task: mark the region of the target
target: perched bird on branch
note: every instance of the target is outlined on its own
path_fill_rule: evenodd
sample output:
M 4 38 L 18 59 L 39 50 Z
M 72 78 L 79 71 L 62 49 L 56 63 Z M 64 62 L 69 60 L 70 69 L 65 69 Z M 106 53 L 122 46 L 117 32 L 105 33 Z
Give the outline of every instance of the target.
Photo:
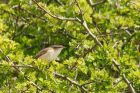
M 62 45 L 51 45 L 51 46 L 41 50 L 40 52 L 36 54 L 35 58 L 44 59 L 45 59 L 49 62 L 50 62 L 57 59 L 58 56 L 61 52 L 63 48 L 66 48 Z

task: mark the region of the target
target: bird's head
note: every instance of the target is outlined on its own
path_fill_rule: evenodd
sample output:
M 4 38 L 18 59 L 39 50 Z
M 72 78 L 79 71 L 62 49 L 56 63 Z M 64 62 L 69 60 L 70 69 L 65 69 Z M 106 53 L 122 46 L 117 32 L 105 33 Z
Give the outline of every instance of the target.
M 62 49 L 65 48 L 63 45 L 51 45 L 50 47 L 55 49 L 62 48 Z

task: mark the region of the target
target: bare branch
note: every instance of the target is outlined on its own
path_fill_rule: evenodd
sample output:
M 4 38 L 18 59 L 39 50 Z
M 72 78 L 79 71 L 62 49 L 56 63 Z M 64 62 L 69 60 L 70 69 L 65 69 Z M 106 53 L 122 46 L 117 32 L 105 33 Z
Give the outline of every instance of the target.
M 118 78 L 114 81 L 113 82 L 113 87 L 114 87 L 119 84 L 120 81 L 121 83 L 122 79 L 123 78 Z
M 92 37 L 97 43 L 99 45 L 102 47 L 103 47 L 101 43 L 98 39 L 90 30 L 87 25 L 86 21 L 84 19 L 84 22 L 82 24 L 83 26 L 87 31 L 90 35 L 91 37 L 92 35 Z
M 101 1 L 100 1 L 96 3 L 95 3 L 91 6 L 94 7 L 98 5 L 106 2 L 108 0 L 103 0 Z
M 126 28 L 125 32 L 130 36 L 132 35 Z
M 85 22 L 83 15 L 84 17 L 83 13 L 82 9 L 81 9 L 79 4 L 77 0 L 75 0 L 77 7 L 79 8 L 82 19 L 79 21 L 89 34 L 91 37 L 92 35 L 92 38 L 96 41 L 98 45 L 102 46 L 101 42 L 100 42 L 96 36 L 91 32 L 87 25 L 86 20 Z
M 91 0 L 87 0 L 87 2 L 91 7 L 93 5 L 93 1 Z
M 31 68 L 38 69 L 36 67 L 29 65 L 14 65 L 14 66 L 18 67 L 27 68 Z M 11 66 L 13 67 L 13 65 Z
M 40 5 L 38 4 L 36 0 L 32 0 L 37 6 L 47 14 L 52 17 L 57 19 L 61 20 L 74 21 L 78 21 L 77 18 L 67 18 L 62 16 L 58 16 L 45 9 Z
M 102 34 L 98 26 L 96 21 L 95 21 L 93 16 L 95 12 L 95 6 L 99 4 L 103 3 L 107 0 L 103 0 L 98 2 L 94 4 L 92 1 L 93 0 L 87 0 L 87 2 L 92 8 L 92 15 L 91 13 L 92 22 L 94 26 L 99 34 Z M 103 36 L 102 38 L 106 41 L 106 40 Z
M 122 74 L 122 78 L 128 86 L 132 93 L 136 93 L 134 88 L 131 83 L 126 77 L 125 74 Z M 118 65 L 118 64 L 113 57 L 112 61 L 113 63 L 120 72 L 121 70 L 120 69 L 120 65 Z
M 0 51 L 2 54 L 3 55 L 4 55 L 6 61 L 9 62 L 11 61 L 9 57 L 6 55 L 4 53 L 2 49 L 0 49 Z
M 93 8 L 98 5 L 106 2 L 108 0 L 101 0 L 103 1 L 100 0 L 99 2 L 93 3 L 92 0 L 87 0 L 88 4 Z
M 70 83 L 75 85 L 79 87 L 81 89 L 86 92 L 88 92 L 88 90 L 80 84 L 66 76 L 59 74 L 55 72 L 53 73 L 55 77 L 60 78 L 64 80 L 66 80 L 70 82 Z
M 124 44 L 123 44 L 121 48 L 122 48 L 122 51 L 124 49 L 126 45 L 130 42 L 137 33 L 135 32 L 132 34 L 131 35 Z
M 113 48 L 115 48 L 119 43 L 119 41 L 116 41 L 112 47 Z
M 25 79 L 28 81 L 39 90 L 41 90 L 41 88 L 27 77 L 27 76 L 24 75 L 24 72 L 21 71 L 18 67 L 19 66 L 16 66 L 10 58 L 6 55 L 4 53 L 2 49 L 0 49 L 0 52 L 6 57 L 6 61 L 11 62 L 12 62 L 12 67 L 17 71 L 23 74 Z M 30 67 L 31 67 L 31 66 L 30 65 Z
M 48 11 L 38 4 L 36 0 L 33 0 L 33 1 L 40 9 L 44 11 L 49 15 L 54 18 L 61 20 L 74 21 L 76 21 L 82 24 L 82 25 L 90 35 L 97 43 L 98 45 L 102 46 L 101 42 L 100 42 L 96 36 L 92 33 L 88 27 L 86 22 L 83 18 L 83 14 L 82 17 L 81 21 L 79 18 L 67 18 L 58 16 L 53 14 L 49 11 Z M 82 10 L 80 8 L 79 3 L 78 6 L 80 10 L 81 12 Z M 78 2 L 77 1 L 77 3 L 78 3 Z
M 36 87 L 37 89 L 41 91 L 42 89 L 36 84 L 32 81 L 26 76 L 23 77 L 31 83 L 31 85 L 32 85 Z
M 83 86 L 94 83 L 96 81 L 92 80 L 83 84 L 81 85 Z
M 83 12 L 77 0 L 75 0 L 77 6 L 80 12 L 80 15 L 83 16 Z

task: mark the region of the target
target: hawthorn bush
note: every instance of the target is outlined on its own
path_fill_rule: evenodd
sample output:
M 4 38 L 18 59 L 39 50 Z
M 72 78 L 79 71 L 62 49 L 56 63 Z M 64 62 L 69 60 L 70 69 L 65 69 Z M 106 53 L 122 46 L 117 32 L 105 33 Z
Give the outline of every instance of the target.
M 0 92 L 3 93 L 72 93 L 70 92 L 77 93 L 140 93 L 140 15 L 140 0 L 1 0 L 0 7 Z M 49 64 L 45 60 L 35 59 L 34 57 L 37 52 L 44 48 L 55 44 L 60 44 L 66 47 L 59 56 L 59 61 L 54 61 Z

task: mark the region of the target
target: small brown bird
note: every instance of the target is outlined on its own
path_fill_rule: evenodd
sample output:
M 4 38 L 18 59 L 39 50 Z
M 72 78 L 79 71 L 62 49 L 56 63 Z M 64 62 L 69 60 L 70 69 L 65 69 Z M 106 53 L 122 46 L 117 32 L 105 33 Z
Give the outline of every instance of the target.
M 53 45 L 51 46 L 41 50 L 40 52 L 36 54 L 35 58 L 43 59 L 47 59 L 48 62 L 50 62 L 56 59 L 61 52 L 63 48 L 66 48 L 64 46 L 60 45 Z

